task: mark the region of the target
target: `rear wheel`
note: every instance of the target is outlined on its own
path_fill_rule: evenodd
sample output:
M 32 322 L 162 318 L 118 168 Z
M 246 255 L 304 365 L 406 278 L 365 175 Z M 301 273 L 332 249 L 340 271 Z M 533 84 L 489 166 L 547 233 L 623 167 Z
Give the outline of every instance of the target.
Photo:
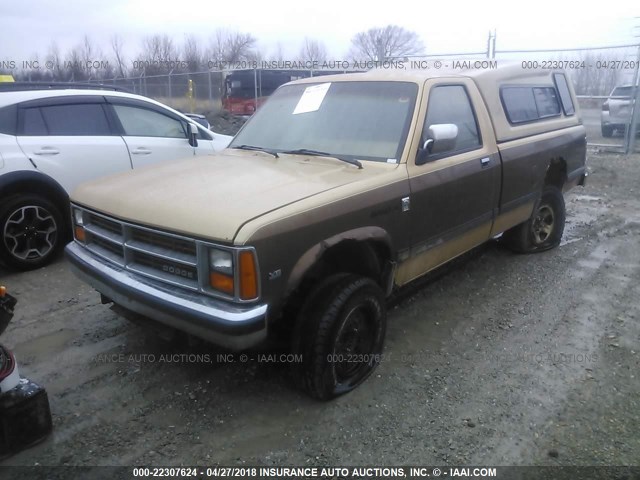
M 59 209 L 51 202 L 45 198 L 35 195 L 24 195 L 20 194 L 9 197 L 0 208 L 0 259 L 9 266 L 22 270 L 28 270 L 38 268 L 47 264 L 54 258 L 59 251 L 63 243 L 64 233 L 64 224 Z
M 540 198 L 534 207 L 532 215 L 529 220 L 505 232 L 503 238 L 508 247 L 517 252 L 526 253 L 541 252 L 555 247 L 559 245 L 563 234 L 565 222 L 565 205 L 562 192 L 558 187 L 548 186 L 544 189 Z
M 299 314 L 294 337 L 293 351 L 302 355 L 303 362 L 296 366 L 296 376 L 301 387 L 312 397 L 322 400 L 328 400 L 349 392 L 362 383 L 375 370 L 381 359 L 386 327 L 386 313 L 384 295 L 379 286 L 371 279 L 349 274 L 340 274 L 328 278 L 312 291 Z
M 602 125 L 601 128 L 602 136 L 608 138 L 613 136 L 613 129 L 611 126 L 607 125 Z

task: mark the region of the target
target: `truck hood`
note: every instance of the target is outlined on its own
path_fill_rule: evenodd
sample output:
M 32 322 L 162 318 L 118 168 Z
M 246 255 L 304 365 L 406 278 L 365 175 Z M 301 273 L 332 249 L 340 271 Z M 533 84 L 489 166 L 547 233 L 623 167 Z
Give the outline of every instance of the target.
M 227 242 L 231 242 L 241 226 L 249 221 L 274 210 L 323 192 L 377 175 L 398 165 L 366 163 L 363 169 L 330 158 L 282 155 L 277 159 L 261 152 L 227 150 L 219 154 L 161 164 L 135 170 L 82 184 L 72 194 L 72 201 L 109 215 L 132 222 L 193 236 Z

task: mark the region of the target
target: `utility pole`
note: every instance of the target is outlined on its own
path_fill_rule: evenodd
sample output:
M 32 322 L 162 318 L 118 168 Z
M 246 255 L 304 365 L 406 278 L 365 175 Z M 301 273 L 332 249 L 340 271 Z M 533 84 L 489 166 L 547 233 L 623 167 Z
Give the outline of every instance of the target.
M 489 31 L 488 35 L 487 44 L 486 57 L 491 59 L 496 57 L 495 56 L 495 49 L 496 35 L 496 31 L 494 28 L 493 32 Z
M 640 42 L 637 46 L 636 66 L 633 81 L 633 98 L 632 109 L 630 117 L 630 124 L 626 130 L 624 154 L 627 155 L 635 150 L 636 139 L 636 135 L 638 131 L 638 124 L 640 121 Z M 640 38 L 640 34 L 633 36 L 636 38 Z M 634 29 L 639 29 L 640 26 L 635 26 Z M 637 21 L 640 17 L 635 17 Z

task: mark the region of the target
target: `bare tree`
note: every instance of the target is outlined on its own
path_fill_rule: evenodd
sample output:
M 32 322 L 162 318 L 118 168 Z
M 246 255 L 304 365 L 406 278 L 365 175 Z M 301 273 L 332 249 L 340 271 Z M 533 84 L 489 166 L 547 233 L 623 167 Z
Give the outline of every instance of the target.
M 115 58 L 115 63 L 116 75 L 125 78 L 127 73 L 127 68 L 125 62 L 124 52 L 123 47 L 123 42 L 122 38 L 117 35 L 113 35 L 110 40 L 111 48 Z
M 100 72 L 94 71 L 93 64 L 94 61 L 99 60 L 102 54 L 100 49 L 94 45 L 90 38 L 85 34 L 81 47 L 81 67 L 85 72 L 85 76 L 88 78 L 92 78 L 99 76 Z
M 592 68 L 581 68 L 577 69 L 569 69 L 577 95 L 608 95 L 612 90 L 620 81 L 620 70 L 614 69 Z M 608 51 L 603 52 L 601 51 L 597 53 L 589 52 L 580 55 L 579 59 L 587 65 L 595 65 L 601 61 L 607 61 L 615 57 Z
M 185 38 L 182 50 L 183 54 L 182 60 L 187 61 L 187 68 L 189 72 L 195 72 L 200 70 L 203 62 L 203 56 L 199 47 L 200 43 L 194 35 L 185 35 Z
M 269 60 L 273 61 L 282 62 L 284 61 L 284 54 L 283 47 L 281 42 L 277 42 L 276 46 L 275 53 L 269 56 Z
M 149 63 L 145 70 L 146 74 L 149 75 L 169 73 L 175 66 L 175 61 L 178 59 L 177 50 L 173 41 L 167 34 L 161 35 L 155 35 L 145 37 L 142 45 L 141 60 Z
M 411 55 L 416 55 L 424 52 L 424 46 L 418 34 L 395 25 L 390 25 L 380 28 L 372 28 L 365 32 L 361 32 L 355 35 L 352 39 L 351 56 L 355 59 L 363 59 L 375 61 L 381 61 Z
M 64 72 L 63 66 L 63 62 L 58 45 L 54 40 L 50 45 L 47 53 L 46 60 L 51 67 L 50 71 L 53 80 L 57 81 L 61 81 L 66 80 L 66 76 Z
M 257 41 L 251 34 L 238 32 L 234 32 L 223 29 L 217 29 L 210 41 L 209 56 L 212 60 L 220 62 L 233 63 L 248 59 L 255 55 L 253 50 Z
M 70 81 L 79 81 L 86 80 L 86 74 L 82 66 L 83 51 L 81 47 L 77 46 L 66 52 L 64 63 L 64 68 L 67 73 L 66 75 Z
M 325 62 L 327 59 L 327 52 L 326 48 L 322 42 L 306 38 L 300 52 L 299 56 L 302 61 L 309 62 Z

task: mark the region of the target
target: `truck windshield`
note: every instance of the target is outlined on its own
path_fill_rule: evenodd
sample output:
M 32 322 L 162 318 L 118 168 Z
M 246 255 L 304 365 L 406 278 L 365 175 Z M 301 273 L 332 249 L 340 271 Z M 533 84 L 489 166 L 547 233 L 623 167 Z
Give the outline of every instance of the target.
M 251 145 L 278 152 L 314 150 L 353 160 L 398 161 L 402 153 L 415 105 L 418 86 L 408 82 L 363 82 L 358 81 L 289 85 L 279 88 L 237 135 L 230 146 Z

